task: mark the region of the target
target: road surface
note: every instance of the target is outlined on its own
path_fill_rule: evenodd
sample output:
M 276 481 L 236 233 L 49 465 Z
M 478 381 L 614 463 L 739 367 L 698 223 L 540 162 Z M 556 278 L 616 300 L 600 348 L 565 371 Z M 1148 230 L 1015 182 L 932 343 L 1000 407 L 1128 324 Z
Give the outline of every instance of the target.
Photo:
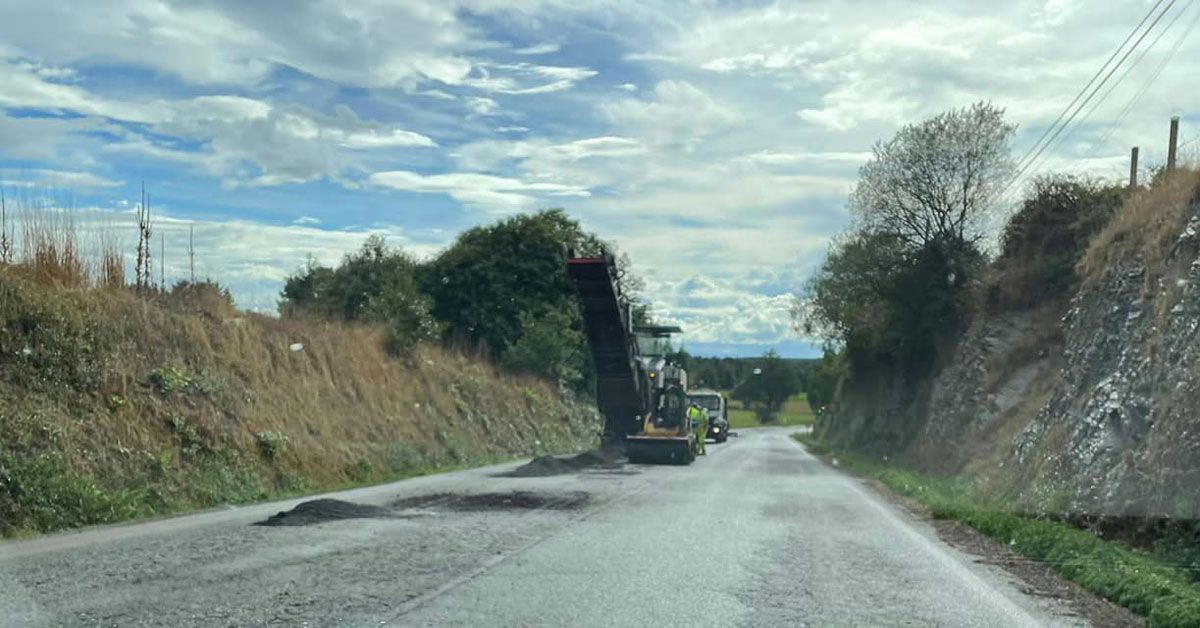
M 501 477 L 513 464 L 421 478 L 332 495 L 343 501 L 388 508 L 378 516 L 281 527 L 252 526 L 304 500 L 212 511 L 196 515 L 0 544 L 0 620 L 9 625 L 216 626 L 276 625 L 427 626 L 653 626 L 912 625 L 983 626 L 1084 625 L 1061 601 L 1023 594 L 1014 578 L 941 543 L 928 526 L 879 498 L 858 481 L 824 465 L 790 439 L 788 429 L 745 430 L 688 468 L 618 465 L 543 477 Z

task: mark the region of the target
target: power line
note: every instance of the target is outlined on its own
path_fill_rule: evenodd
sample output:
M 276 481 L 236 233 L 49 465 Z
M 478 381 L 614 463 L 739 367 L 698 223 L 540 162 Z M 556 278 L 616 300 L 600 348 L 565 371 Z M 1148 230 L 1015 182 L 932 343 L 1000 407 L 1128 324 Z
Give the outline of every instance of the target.
M 1149 33 L 1153 30 L 1177 0 L 1170 0 L 1165 8 L 1161 11 L 1128 49 L 1088 95 L 1075 109 L 1067 119 L 1054 132 L 1046 142 L 1037 151 L 1029 161 L 1025 164 L 1009 182 L 1001 192 L 1001 199 L 1006 198 L 1010 189 L 1017 183 L 1038 159 L 1055 141 L 1061 134 L 1104 86 L 1112 76 L 1128 58 L 1141 44 Z
M 1108 88 L 1098 101 L 1090 107 L 1081 120 L 1081 124 L 1088 119 L 1099 107 L 1124 81 L 1138 66 L 1158 44 L 1180 19 L 1194 4 L 1196 0 L 1188 0 L 1187 4 L 1176 13 L 1163 29 L 1161 29 L 1147 47 L 1143 49 L 1133 63 L 1126 66 L 1126 68 L 1113 84 Z M 1156 72 L 1147 83 L 1147 87 L 1157 76 Z M 1159 68 L 1165 67 L 1161 63 Z M 1068 133 L 1067 138 L 1072 134 Z
M 1142 19 L 1113 52 L 1105 62 L 1079 91 L 1053 122 L 1046 128 L 1038 139 L 1018 161 L 1018 167 L 1023 166 L 1029 157 L 1076 104 L 1096 80 L 1155 12 L 1164 0 L 1158 0 Z
M 1159 77 L 1165 68 L 1180 50 L 1183 44 L 1200 21 L 1200 13 L 1199 11 L 1176 41 L 1168 55 L 1159 63 L 1154 72 L 1127 104 L 1102 138 L 1101 142 L 1107 141 L 1117 129 L 1120 124 L 1141 100 L 1155 80 Z

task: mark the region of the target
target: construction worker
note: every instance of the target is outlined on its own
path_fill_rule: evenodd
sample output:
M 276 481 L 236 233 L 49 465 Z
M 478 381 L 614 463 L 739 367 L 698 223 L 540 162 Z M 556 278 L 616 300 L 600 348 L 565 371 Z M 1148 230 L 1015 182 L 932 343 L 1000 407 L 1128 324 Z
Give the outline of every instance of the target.
M 688 417 L 691 422 L 692 428 L 697 444 L 697 453 L 700 455 L 706 455 L 706 439 L 708 428 L 708 413 L 697 404 L 692 403 L 688 410 Z

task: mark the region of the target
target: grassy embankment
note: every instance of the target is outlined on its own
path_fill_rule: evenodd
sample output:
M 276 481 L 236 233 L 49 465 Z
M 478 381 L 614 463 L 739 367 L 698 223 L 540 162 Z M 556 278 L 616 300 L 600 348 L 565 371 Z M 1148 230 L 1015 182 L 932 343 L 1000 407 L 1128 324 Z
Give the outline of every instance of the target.
M 864 456 L 842 451 L 832 452 L 809 434 L 797 433 L 792 436 L 815 454 L 834 454 L 842 466 L 858 474 L 876 479 L 895 492 L 914 499 L 926 507 L 932 517 L 961 521 L 1024 556 L 1050 565 L 1059 573 L 1096 594 L 1148 618 L 1151 626 L 1174 627 L 1200 627 L 1200 587 L 1166 557 L 1153 556 L 1115 541 L 1107 541 L 1067 523 L 1018 514 L 985 497 L 968 482 L 955 478 L 935 478 L 893 465 L 885 465 Z
M 802 392 L 789 398 L 784 404 L 781 410 L 777 415 L 777 421 L 770 423 L 760 423 L 757 418 L 755 409 L 742 409 L 740 402 L 730 400 L 728 413 L 731 429 L 742 429 L 765 426 L 799 426 L 812 425 L 815 418 L 808 404 L 806 394 Z M 728 398 L 730 394 L 726 391 L 722 393 Z
M 237 310 L 214 284 L 137 291 L 124 284 L 119 255 L 109 251 L 100 262 L 84 259 L 70 229 L 41 232 L 27 229 L 24 254 L 0 265 L 0 536 L 23 536 L 60 529 L 335 489 L 530 455 L 575 450 L 594 444 L 600 427 L 593 407 L 565 398 L 548 382 L 506 374 L 477 359 L 434 347 L 422 347 L 406 358 L 394 358 L 385 351 L 381 330 L 369 326 L 267 317 Z

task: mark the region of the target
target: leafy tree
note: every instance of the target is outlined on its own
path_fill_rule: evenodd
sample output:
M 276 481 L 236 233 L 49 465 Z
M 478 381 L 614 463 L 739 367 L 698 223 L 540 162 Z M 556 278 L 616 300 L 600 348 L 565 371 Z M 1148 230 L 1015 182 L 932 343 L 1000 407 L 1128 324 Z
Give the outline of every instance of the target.
M 586 346 L 583 333 L 572 327 L 578 315 L 574 308 L 565 303 L 553 308 L 548 308 L 539 314 L 524 312 L 520 313 L 521 335 L 502 355 L 502 364 L 518 372 L 524 372 L 544 377 L 573 386 L 579 386 L 584 376 L 581 366 L 585 359 Z
M 861 168 L 859 181 L 850 199 L 850 207 L 862 231 L 886 234 L 900 239 L 918 249 L 950 242 L 977 242 L 982 236 L 987 212 L 994 207 L 997 195 L 1014 169 L 1008 147 L 1016 127 L 1004 122 L 1004 111 L 984 101 L 966 108 L 945 112 L 923 122 L 902 127 L 892 140 L 875 144 L 873 158 Z
M 388 348 L 395 353 L 406 353 L 418 342 L 435 339 L 440 333 L 441 325 L 432 317 L 432 301 L 420 291 L 416 279 L 417 263 L 401 250 L 389 248 L 381 235 L 371 235 L 357 252 L 346 256 L 337 268 L 319 267 L 311 259 L 304 269 L 286 280 L 280 310 L 284 316 L 314 315 L 350 321 L 374 322 L 383 324 L 388 331 Z
M 522 214 L 488 226 L 469 229 L 458 237 L 455 243 L 424 268 L 421 274 L 422 287 L 433 298 L 435 315 L 447 324 L 447 333 L 488 347 L 496 355 L 501 355 L 522 335 L 522 312 L 539 312 L 560 307 L 566 301 L 575 301 L 574 289 L 563 268 L 564 249 L 569 247 L 582 252 L 599 252 L 600 242 L 582 229 L 561 210 L 548 210 L 530 215 Z
M 762 411 L 759 415 L 760 420 L 770 420 L 790 397 L 802 390 L 797 372 L 793 365 L 779 356 L 774 350 L 769 350 L 757 362 L 757 366 L 731 391 L 731 397 L 748 405 L 759 405 Z
M 848 373 L 843 355 L 826 349 L 822 358 L 811 371 L 806 389 L 807 402 L 815 414 L 835 400 L 835 396 L 839 383 Z

